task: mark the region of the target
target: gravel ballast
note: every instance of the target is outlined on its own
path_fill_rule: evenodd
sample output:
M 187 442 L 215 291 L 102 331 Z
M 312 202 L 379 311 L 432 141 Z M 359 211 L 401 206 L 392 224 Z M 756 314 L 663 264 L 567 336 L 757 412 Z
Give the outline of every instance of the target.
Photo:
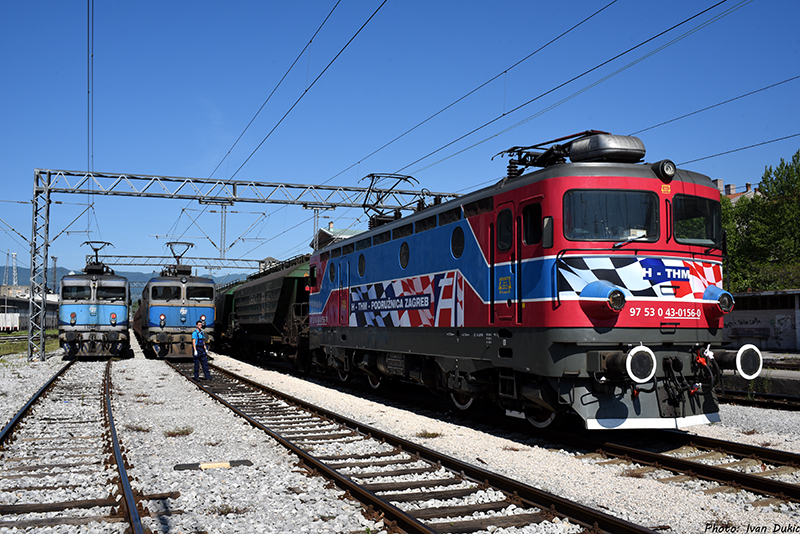
M 182 514 L 143 520 L 155 532 L 379 532 L 381 525 L 365 520 L 357 503 L 340 499 L 341 491 L 326 488 L 323 479 L 305 476 L 294 464 L 294 458 L 272 440 L 233 416 L 160 362 L 138 358 L 114 363 L 115 419 L 135 479 L 134 486 L 146 494 L 177 491 L 182 495 L 174 500 L 150 502 L 146 507 L 152 511 L 183 510 Z M 214 355 L 213 363 L 281 391 L 433 449 L 632 522 L 664 532 L 800 532 L 800 512 L 795 505 L 756 507 L 749 503 L 758 498 L 745 492 L 709 495 L 700 492 L 708 484 L 664 484 L 652 479 L 625 476 L 633 466 L 598 466 L 595 461 L 578 458 L 576 451 L 550 450 L 531 435 L 483 431 L 365 399 L 274 371 L 265 370 L 221 355 Z M 800 414 L 725 405 L 721 407 L 722 423 L 693 427 L 689 430 L 700 435 L 800 452 Z M 63 364 L 58 357 L 28 365 L 26 360 L 11 358 L 0 375 L 0 413 L 6 421 Z M 254 465 L 229 468 L 175 471 L 175 465 L 248 460 Z M 574 525 L 553 526 L 556 532 L 574 529 Z
M 665 484 L 652 479 L 625 476 L 625 472 L 635 466 L 597 466 L 593 461 L 577 458 L 575 452 L 544 449 L 532 435 L 495 435 L 357 397 L 274 371 L 264 370 L 228 357 L 215 355 L 212 363 L 288 394 L 481 467 L 522 481 L 530 485 L 649 528 L 670 527 L 663 532 L 715 532 L 714 528 L 737 527 L 736 532 L 773 532 L 775 528 L 800 528 L 800 509 L 794 505 L 755 507 L 749 504 L 755 497 L 744 493 L 706 495 L 689 485 Z M 724 405 L 720 407 L 722 422 L 712 425 L 692 427 L 691 431 L 721 439 L 759 444 L 771 443 L 771 447 L 800 453 L 800 414 Z M 435 438 L 417 438 L 422 431 Z M 756 427 L 758 434 L 749 434 Z

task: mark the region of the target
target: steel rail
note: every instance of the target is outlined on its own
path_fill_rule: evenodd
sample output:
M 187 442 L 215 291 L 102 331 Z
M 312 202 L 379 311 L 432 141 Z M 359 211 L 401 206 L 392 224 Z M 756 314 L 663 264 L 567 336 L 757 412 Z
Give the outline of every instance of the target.
M 553 431 L 547 434 L 560 441 L 565 442 L 582 449 L 594 449 L 600 452 L 604 452 L 616 457 L 623 457 L 637 463 L 683 473 L 690 473 L 696 477 L 747 490 L 756 493 L 777 496 L 785 500 L 800 502 L 800 486 L 736 471 L 722 467 L 704 464 L 693 461 L 689 458 L 678 458 L 659 453 L 651 452 L 609 442 L 598 442 L 584 436 L 570 435 Z M 753 454 L 752 450 L 747 454 Z M 730 442 L 720 442 L 726 444 Z
M 74 364 L 75 360 L 72 360 L 55 373 L 52 378 L 35 393 L 31 398 L 6 425 L 0 433 L 0 448 L 4 445 L 22 418 L 26 415 L 30 408 L 53 384 L 66 370 Z
M 479 482 L 485 482 L 509 494 L 514 495 L 538 508 L 568 518 L 586 528 L 618 534 L 633 534 L 654 533 L 650 529 L 615 517 L 533 487 L 440 453 L 428 448 L 343 416 L 235 374 L 212 364 L 214 369 L 258 389 L 280 397 L 305 409 L 328 418 L 342 425 L 371 436 L 435 464 L 440 463 L 443 467 Z M 361 493 L 374 494 L 360 488 Z M 383 501 L 379 501 L 382 508 L 386 506 Z M 318 463 L 328 470 L 320 461 L 314 460 Z M 284 440 L 279 435 L 276 439 Z
M 411 534 L 437 534 L 437 531 L 433 530 L 406 513 L 381 499 L 373 493 L 361 487 L 350 478 L 337 472 L 310 454 L 229 403 L 218 395 L 193 382 L 198 388 L 248 422 L 254 427 L 266 433 L 280 444 L 299 457 L 306 466 L 321 473 L 326 478 L 333 481 L 340 488 L 348 492 L 365 505 L 369 505 L 384 512 L 384 516 L 398 527 Z M 255 388 L 263 390 L 263 386 L 251 382 L 243 378 L 218 368 L 212 365 L 215 370 L 242 381 Z M 172 362 L 166 362 L 177 372 L 188 379 Z M 275 394 L 285 398 L 289 398 L 279 394 Z
M 677 437 L 693 444 L 698 446 L 716 450 L 721 450 L 738 455 L 749 457 L 754 455 L 760 459 L 784 465 L 800 465 L 800 454 L 790 452 L 723 440 L 697 435 L 688 435 L 675 430 L 662 430 L 661 432 L 665 433 L 673 438 Z
M 800 397 L 796 396 L 779 394 L 742 391 L 738 390 L 718 389 L 717 394 L 718 400 L 726 403 L 787 411 L 800 411 Z
M 111 360 L 109 360 L 106 369 L 104 381 L 104 386 L 105 412 L 108 420 L 114 456 L 117 466 L 120 478 L 120 484 L 125 501 L 126 512 L 131 530 L 136 534 L 144 534 L 144 530 L 141 522 L 133 493 L 124 464 L 124 459 L 121 452 L 113 418 L 111 404 Z

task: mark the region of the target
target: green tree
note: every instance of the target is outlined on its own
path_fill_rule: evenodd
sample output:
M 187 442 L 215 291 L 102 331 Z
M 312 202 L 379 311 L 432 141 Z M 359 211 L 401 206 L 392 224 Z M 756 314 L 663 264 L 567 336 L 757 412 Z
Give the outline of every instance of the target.
M 735 292 L 765 290 L 795 289 L 800 287 L 800 189 L 800 149 L 788 164 L 783 158 L 777 168 L 767 167 L 759 185 L 759 194 L 751 198 L 740 198 L 734 207 L 727 198 L 723 197 L 722 204 L 723 227 L 728 235 L 728 287 Z

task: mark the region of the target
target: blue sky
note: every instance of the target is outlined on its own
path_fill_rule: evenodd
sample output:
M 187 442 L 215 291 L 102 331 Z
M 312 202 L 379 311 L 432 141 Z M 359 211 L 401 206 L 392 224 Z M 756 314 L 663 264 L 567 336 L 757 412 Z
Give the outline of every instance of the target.
M 30 237 L 33 175 L 36 168 L 171 176 L 231 178 L 269 182 L 355 186 L 366 174 L 399 172 L 415 176 L 421 189 L 466 193 L 504 175 L 506 160 L 490 158 L 510 146 L 532 144 L 593 128 L 626 135 L 800 75 L 800 3 L 774 0 L 729 1 L 576 80 L 569 81 L 700 12 L 717 2 L 620 0 L 515 67 L 507 69 L 611 2 L 467 1 L 353 0 L 288 2 L 140 1 L 97 1 L 94 6 L 93 113 L 93 157 L 89 157 L 87 88 L 87 4 L 74 1 L 4 2 L 0 5 L 0 49 L 2 56 L 0 147 L 0 234 L 0 253 L 16 252 L 21 266 L 30 264 L 30 248 L 9 226 Z M 191 256 L 218 257 L 221 228 L 220 216 L 188 201 L 95 197 L 95 208 L 78 219 L 89 199 L 84 195 L 57 195 L 51 210 L 51 239 L 78 218 L 50 247 L 60 267 L 81 268 L 89 248 L 79 246 L 88 239 L 112 242 L 118 255 L 165 255 L 167 240 L 194 241 Z M 730 103 L 638 134 L 647 147 L 647 162 L 668 158 L 681 163 L 800 133 L 800 78 Z M 227 258 L 286 258 L 308 251 L 313 231 L 310 211 L 292 207 L 242 203 L 230 208 L 226 231 Z M 800 148 L 800 136 L 683 166 L 743 188 L 746 181 L 757 185 L 766 167 L 789 159 Z M 331 11 L 331 16 L 227 159 L 225 155 Z M 366 228 L 366 218 L 360 210 L 337 210 L 328 214 L 336 227 Z M 498 75 L 497 79 L 372 156 L 377 149 Z M 491 124 L 423 160 L 418 160 L 492 120 Z M 275 124 L 306 93 L 279 126 Z

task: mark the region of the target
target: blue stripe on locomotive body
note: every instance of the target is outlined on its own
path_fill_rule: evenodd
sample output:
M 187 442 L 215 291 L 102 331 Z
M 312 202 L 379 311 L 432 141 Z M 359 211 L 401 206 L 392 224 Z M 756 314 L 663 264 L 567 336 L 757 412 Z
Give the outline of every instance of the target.
M 59 326 L 69 327 L 71 320 L 70 314 L 74 312 L 76 316 L 75 326 L 86 327 L 112 327 L 111 320 L 111 314 L 115 313 L 117 317 L 116 327 L 128 328 L 128 306 L 124 304 L 114 304 L 98 303 L 97 302 L 82 304 L 75 303 L 61 304 L 59 307 Z
M 201 320 L 201 316 L 205 316 L 206 328 L 214 328 L 214 317 L 215 309 L 213 305 L 209 305 L 189 304 L 185 305 L 155 304 L 150 304 L 148 316 L 148 328 L 160 328 L 160 315 L 165 315 L 165 329 L 188 327 L 190 331 L 194 329 L 197 321 Z

